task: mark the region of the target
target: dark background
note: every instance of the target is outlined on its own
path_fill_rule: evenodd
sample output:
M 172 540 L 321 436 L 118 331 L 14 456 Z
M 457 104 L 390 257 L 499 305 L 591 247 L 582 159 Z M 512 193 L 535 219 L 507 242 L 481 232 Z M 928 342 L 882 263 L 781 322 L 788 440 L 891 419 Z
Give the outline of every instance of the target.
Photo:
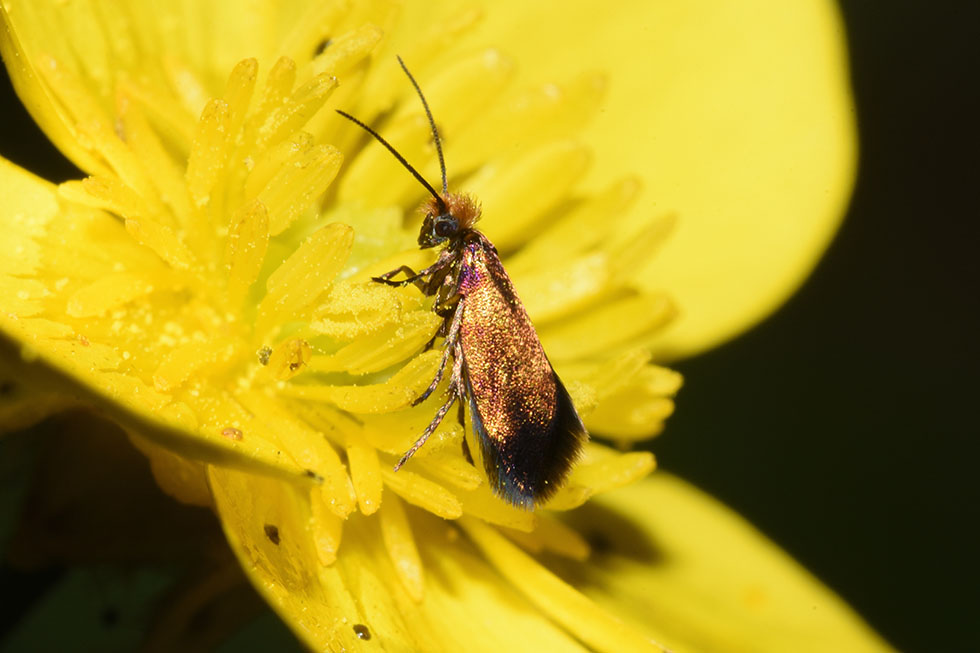
M 666 432 L 654 446 L 662 467 L 685 477 L 734 507 L 851 603 L 893 645 L 907 651 L 980 650 L 980 576 L 977 572 L 978 442 L 980 306 L 978 181 L 976 124 L 980 117 L 979 3 L 854 2 L 842 3 L 848 36 L 860 134 L 860 168 L 851 206 L 839 235 L 801 291 L 771 318 L 730 344 L 676 366 L 687 378 Z
M 655 448 L 662 467 L 683 476 L 735 508 L 846 599 L 895 646 L 906 651 L 980 650 L 980 578 L 975 560 L 979 489 L 976 481 L 979 336 L 977 148 L 972 128 L 980 117 L 977 3 L 843 2 L 860 132 L 860 169 L 852 204 L 842 230 L 811 278 L 788 304 L 757 328 L 719 349 L 675 366 L 687 377 L 676 412 Z M 51 180 L 79 176 L 37 131 L 4 80 L 0 153 Z M 15 579 L 34 588 L 28 599 L 56 578 L 51 574 L 20 579 L 1 572 L 5 583 Z

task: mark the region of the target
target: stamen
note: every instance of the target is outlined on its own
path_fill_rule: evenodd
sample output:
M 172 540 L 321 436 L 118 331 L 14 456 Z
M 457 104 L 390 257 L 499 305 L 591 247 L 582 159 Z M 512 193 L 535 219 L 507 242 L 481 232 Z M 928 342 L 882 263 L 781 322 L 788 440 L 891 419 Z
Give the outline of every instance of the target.
M 590 553 L 590 547 L 588 543 L 579 533 L 562 522 L 546 514 L 541 514 L 538 519 L 538 523 L 533 532 L 528 533 L 511 529 L 503 530 L 504 534 L 527 550 L 533 553 L 549 552 L 554 553 L 579 561 L 585 561 Z
M 617 280 L 623 281 L 636 276 L 637 270 L 641 269 L 644 263 L 650 261 L 674 230 L 677 223 L 677 217 L 673 213 L 651 220 L 637 232 L 624 234 L 614 242 L 610 243 L 607 248 L 614 263 L 614 275 Z
M 418 182 L 404 172 L 385 147 L 378 142 L 370 142 L 350 163 L 338 187 L 338 199 L 343 202 L 358 200 L 373 208 L 395 204 L 406 204 L 408 200 L 417 198 L 419 189 Z M 428 146 L 432 135 L 427 120 L 422 115 L 413 115 L 400 119 L 385 127 L 385 138 L 401 155 L 405 160 L 414 162 L 435 160 L 435 152 Z
M 429 384 L 442 352 L 430 351 L 416 357 L 389 379 L 382 383 L 367 385 L 303 385 L 287 385 L 280 390 L 281 394 L 309 400 L 329 402 L 341 409 L 349 412 L 367 414 L 386 413 L 407 407 L 410 403 Z
M 267 74 L 261 100 L 255 112 L 253 119 L 248 121 L 245 137 L 246 143 L 255 143 L 260 132 L 265 129 L 266 122 L 271 120 L 271 116 L 283 106 L 292 91 L 296 78 L 296 64 L 293 59 L 284 56 L 279 58 Z
M 164 56 L 163 63 L 163 68 L 181 104 L 191 115 L 198 115 L 212 96 L 198 77 L 195 71 L 204 68 L 189 66 L 175 55 Z
M 132 190 L 152 212 L 154 220 L 170 222 L 169 216 L 163 217 L 163 208 L 149 180 L 150 172 L 146 170 L 115 129 L 111 129 L 108 124 L 100 122 L 78 124 L 79 133 L 93 145 L 93 150 L 98 152 L 112 169 L 123 186 Z
M 212 190 L 224 171 L 225 162 L 231 150 L 230 133 L 231 118 L 227 103 L 222 100 L 213 99 L 209 101 L 201 115 L 197 131 L 192 143 L 186 171 L 187 188 L 194 206 L 198 210 L 205 208 L 212 196 Z M 196 218 L 195 222 L 205 222 L 207 217 Z
M 387 487 L 406 501 L 445 519 L 457 519 L 463 515 L 463 508 L 458 498 L 448 490 L 440 485 L 408 470 L 403 469 L 396 473 L 382 466 L 382 475 L 384 482 Z
M 394 324 L 368 335 L 358 338 L 333 354 L 326 356 L 314 356 L 310 364 L 310 371 L 327 372 L 342 371 L 357 375 L 361 375 L 381 371 L 409 358 L 423 347 L 441 323 L 441 319 L 430 311 L 421 310 L 404 313 L 400 324 Z
M 288 319 L 294 319 L 322 293 L 342 268 L 351 248 L 354 236 L 353 231 L 349 226 L 336 223 L 321 228 L 300 245 L 270 276 L 266 283 L 267 293 L 258 307 L 257 333 L 261 339 L 274 326 Z
M 347 3 L 340 0 L 323 0 L 311 4 L 300 19 L 296 21 L 292 30 L 282 43 L 281 52 L 295 61 L 304 62 L 311 60 L 314 55 L 314 50 L 324 37 L 330 36 L 336 29 L 339 22 L 348 8 Z
M 521 274 L 513 273 L 512 279 L 523 301 L 525 308 L 538 328 L 542 328 L 546 322 L 560 318 L 582 308 L 608 290 L 612 275 L 610 267 L 614 264 L 605 253 L 597 252 L 570 260 L 565 260 L 536 268 L 533 272 Z
M 229 127 L 229 134 L 233 144 L 237 144 L 236 140 L 241 137 L 240 132 L 250 105 L 258 73 L 258 63 L 256 59 L 250 58 L 238 63 L 231 72 L 224 93 L 223 98 L 229 109 L 230 116 Z
M 393 288 L 379 284 L 367 284 L 363 282 L 338 281 L 324 296 L 315 310 L 309 325 L 312 332 L 328 336 L 338 341 L 351 341 L 391 324 L 399 323 L 407 309 L 420 307 L 421 303 L 417 298 L 409 298 L 405 293 Z
M 193 373 L 203 367 L 214 364 L 220 353 L 229 354 L 227 350 L 223 352 L 219 347 L 219 343 L 212 340 L 203 340 L 184 343 L 171 350 L 164 361 L 157 369 L 152 378 L 154 386 L 159 392 L 172 392 L 190 378 Z
M 380 512 L 380 525 L 384 544 L 398 577 L 414 601 L 421 602 L 424 595 L 424 578 L 422 565 L 409 522 L 400 499 L 396 496 L 391 496 L 386 501 Z
M 314 488 L 311 492 L 310 498 L 312 538 L 316 549 L 318 559 L 321 565 L 328 566 L 335 563 L 340 546 L 344 523 L 343 519 L 330 512 L 329 507 L 334 498 L 320 488 Z
M 434 13 L 426 18 L 420 31 L 405 43 L 399 45 L 399 51 L 406 60 L 412 62 L 413 69 L 417 73 L 423 70 L 442 53 L 458 42 L 459 38 L 478 26 L 483 14 L 482 8 L 478 6 L 465 6 L 450 14 Z M 404 75 L 397 65 L 377 66 L 366 81 L 364 89 L 360 94 L 362 98 L 364 114 L 370 116 L 390 107 L 403 92 Z M 379 61 L 383 61 L 383 57 L 378 57 Z
M 681 376 L 671 370 L 655 366 L 645 366 L 630 378 L 629 382 L 611 391 L 594 411 L 587 416 L 586 422 L 590 427 L 607 434 L 620 442 L 627 443 L 648 438 L 658 433 L 663 427 L 664 420 L 674 412 L 674 403 L 672 398 L 680 388 L 682 381 Z
M 187 247 L 176 235 L 172 230 L 147 218 L 127 218 L 125 222 L 126 230 L 137 242 L 149 248 L 173 268 L 177 270 L 187 270 L 195 266 L 196 259 Z
M 543 231 L 528 242 L 507 261 L 508 270 L 515 279 L 521 272 L 539 268 L 550 268 L 554 261 L 573 257 L 590 250 L 609 236 L 610 226 L 631 209 L 641 190 L 639 179 L 628 177 L 615 183 L 605 190 L 578 202 L 573 208 L 544 227 Z M 547 261 L 548 265 L 542 265 L 542 261 Z
M 639 651 L 663 652 L 662 648 L 648 638 L 633 630 L 556 576 L 493 529 L 472 518 L 460 519 L 460 525 L 492 565 L 519 591 L 532 603 L 536 605 L 588 646 L 596 650 Z
M 546 349 L 554 359 L 570 359 L 581 358 L 607 351 L 666 325 L 675 316 L 675 307 L 667 295 L 656 293 L 644 293 L 618 299 L 561 322 L 546 326 L 539 332 Z M 611 324 L 621 325 L 616 329 L 609 329 L 602 326 Z
M 59 107 L 68 117 L 68 125 L 91 124 L 109 125 L 110 121 L 102 107 L 95 102 L 94 97 L 82 84 L 76 76 L 56 59 L 43 54 L 39 59 L 37 69 L 42 75 L 47 86 L 55 95 L 59 102 Z M 106 173 L 104 164 L 100 162 L 90 170 L 91 173 Z M 82 142 L 82 146 L 91 153 L 95 144 Z
M 560 142 L 539 147 L 502 167 L 491 166 L 475 176 L 468 185 L 468 190 L 481 199 L 485 214 L 494 216 L 493 222 L 486 225 L 486 231 L 498 249 L 505 250 L 519 246 L 527 239 L 529 229 L 551 209 L 568 196 L 573 186 L 586 173 L 591 157 L 588 148 L 571 142 Z
M 466 131 L 472 118 L 494 104 L 504 91 L 516 71 L 516 64 L 498 50 L 490 49 L 458 59 L 449 66 L 442 67 L 435 75 L 425 81 L 425 96 L 430 107 L 439 107 L 438 124 L 441 135 L 450 135 L 450 143 L 457 132 Z M 419 114 L 418 101 L 406 97 L 396 114 L 396 119 Z
M 139 297 L 144 296 L 153 290 L 153 286 L 145 280 L 127 273 L 119 273 L 114 275 L 103 277 L 76 291 L 69 299 L 66 308 L 67 314 L 72 317 L 81 318 L 100 316 Z
M 564 378 L 569 378 L 588 385 L 594 389 L 598 398 L 604 398 L 630 385 L 648 365 L 651 356 L 648 350 L 636 347 L 625 351 L 615 356 L 600 362 L 589 361 L 565 363 L 561 365 L 559 369 Z M 653 370 L 669 372 L 677 379 L 677 387 L 679 387 L 680 375 L 665 368 L 650 366 Z M 664 395 L 668 393 L 667 387 L 672 387 L 662 382 L 660 387 L 665 388 Z
M 590 555 L 590 546 L 583 536 L 579 532 L 568 526 L 563 522 L 547 514 L 543 514 L 539 519 L 538 526 L 535 530 L 534 534 L 542 544 L 544 550 L 568 557 L 578 561 L 585 561 Z
M 257 131 L 255 142 L 259 148 L 269 147 L 299 131 L 323 105 L 337 84 L 337 79 L 331 73 L 322 73 L 298 88 L 286 101 L 274 106 L 268 114 L 256 114 L 268 116 Z M 288 77 L 288 73 L 281 79 L 275 79 L 275 84 L 282 84 Z M 270 83 L 274 81 L 270 72 Z
M 360 27 L 353 31 L 343 34 L 332 40 L 330 47 L 312 61 L 311 70 L 316 74 L 326 74 L 338 77 L 342 77 L 357 65 L 369 56 L 383 36 L 383 31 L 375 25 L 368 24 Z
M 228 305 L 233 311 L 240 308 L 250 288 L 257 278 L 265 259 L 269 237 L 269 219 L 267 210 L 262 202 L 256 200 L 246 204 L 236 211 L 232 218 L 226 245 L 225 259 L 228 267 Z
M 568 510 L 580 505 L 593 495 L 603 493 L 635 482 L 650 474 L 657 465 L 652 454 L 648 452 L 630 452 L 619 454 L 593 444 L 586 446 L 584 458 L 572 470 L 568 482 L 546 505 L 549 509 Z
M 179 156 L 186 157 L 190 150 L 200 113 L 190 114 L 185 107 L 174 100 L 172 95 L 162 93 L 156 85 L 142 85 L 131 80 L 122 80 L 119 84 L 119 91 L 134 101 L 138 107 L 133 110 L 147 116 L 148 121 L 159 134 L 162 142 L 173 146 Z
M 351 437 L 346 449 L 351 478 L 357 498 L 359 508 L 363 515 L 370 515 L 377 511 L 381 504 L 383 484 L 381 468 L 376 449 L 366 444 L 359 436 L 356 441 Z
M 285 230 L 301 215 L 308 210 L 314 201 L 322 195 L 333 180 L 340 168 L 343 157 L 339 150 L 330 145 L 318 145 L 303 151 L 293 152 L 260 192 L 258 198 L 268 209 L 270 220 L 270 233 L 273 237 Z
M 285 381 L 307 370 L 312 353 L 312 348 L 306 340 L 294 338 L 282 342 L 275 347 L 269 358 L 268 362 L 263 368 L 264 372 L 271 375 L 277 381 Z
M 501 144 L 514 143 L 529 148 L 561 140 L 577 138 L 583 126 L 594 116 L 601 104 L 608 84 L 604 75 L 592 73 L 583 75 L 564 85 L 549 84 L 524 91 L 511 99 L 494 102 L 485 110 L 473 116 L 471 123 L 448 145 L 453 159 L 462 170 L 468 170 L 500 157 Z M 494 134 L 494 139 L 486 138 L 485 134 Z
M 136 107 L 134 99 L 121 90 L 117 96 L 117 108 L 122 124 L 123 138 L 135 157 L 143 166 L 144 170 L 154 172 L 149 177 L 157 195 L 163 203 L 170 207 L 171 214 L 176 218 L 175 224 L 186 225 L 191 214 L 183 166 L 179 164 L 167 150 L 154 129 L 152 129 L 144 114 L 143 107 Z
M 323 494 L 328 510 L 343 520 L 356 509 L 356 497 L 345 467 L 336 451 L 322 434 L 297 417 L 281 402 L 268 395 L 262 390 L 251 390 L 240 394 L 242 405 L 253 414 L 260 423 L 271 429 L 279 443 L 283 452 L 291 452 L 300 466 L 323 478 L 318 487 Z
M 597 494 L 630 484 L 648 475 L 657 466 L 652 453 L 641 451 L 628 452 L 621 454 L 615 453 L 608 449 L 593 445 L 586 452 L 583 462 L 572 473 L 571 481 L 592 488 Z
M 71 180 L 59 185 L 58 191 L 61 196 L 70 201 L 84 205 L 109 211 L 123 217 L 150 216 L 159 222 L 164 216 L 159 213 L 152 211 L 142 198 L 125 185 L 116 177 L 99 177 L 87 177 L 82 180 Z M 169 218 L 169 214 L 164 217 Z
M 288 138 L 274 145 L 250 158 L 247 165 L 251 168 L 248 173 L 244 186 L 243 197 L 247 200 L 254 199 L 265 188 L 272 178 L 283 166 L 287 165 L 290 159 L 310 150 L 314 144 L 313 136 L 309 132 L 301 131 Z
M 454 452 L 452 455 L 431 455 L 426 458 L 426 470 L 428 474 L 442 482 L 451 485 L 460 490 L 466 491 L 476 489 L 484 483 L 483 477 L 475 467 Z
M 493 494 L 488 484 L 484 484 L 469 492 L 461 493 L 465 514 L 470 515 L 485 522 L 507 527 L 524 532 L 532 532 L 537 525 L 537 515 L 533 512 L 517 508 L 509 503 L 502 501 Z

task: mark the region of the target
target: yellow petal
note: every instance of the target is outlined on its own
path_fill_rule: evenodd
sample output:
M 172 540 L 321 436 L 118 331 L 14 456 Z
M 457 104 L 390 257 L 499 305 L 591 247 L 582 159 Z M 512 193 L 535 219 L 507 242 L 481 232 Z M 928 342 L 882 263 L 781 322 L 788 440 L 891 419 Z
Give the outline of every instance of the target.
M 741 518 L 686 483 L 661 471 L 648 479 L 596 499 L 576 512 L 563 514 L 569 523 L 594 545 L 592 557 L 585 566 L 556 559 L 554 568 L 599 604 L 626 619 L 650 629 L 658 640 L 680 651 L 842 651 L 857 652 L 886 651 L 891 649 L 840 599 Z
M 43 372 L 32 367 L 25 368 L 21 363 L 17 348 L 7 341 L 5 336 L 0 333 L 0 435 L 17 431 L 33 425 L 51 415 L 76 405 L 78 401 L 46 385 L 47 380 Z
M 4 2 L 0 14 L 0 51 L 9 71 L 14 88 L 31 115 L 48 137 L 71 159 L 78 165 L 91 173 L 106 171 L 104 164 L 79 143 L 73 122 L 64 106 L 54 100 L 54 94 L 43 80 L 43 76 L 38 69 L 39 63 L 25 48 L 25 37 L 29 42 L 33 34 L 31 29 L 24 30 L 22 25 L 15 25 L 11 20 L 9 3 Z
M 751 326 L 778 306 L 805 278 L 832 237 L 843 214 L 853 182 L 856 157 L 855 130 L 842 28 L 836 5 L 828 0 L 723 2 L 715 0 L 678 3 L 648 1 L 563 3 L 559 12 L 550 3 L 496 2 L 479 32 L 522 63 L 517 84 L 570 79 L 585 67 L 609 73 L 610 83 L 606 101 L 584 134 L 598 161 L 588 181 L 597 189 L 632 173 L 641 177 L 645 188 L 631 215 L 640 220 L 665 211 L 677 214 L 678 226 L 656 257 L 636 271 L 637 281 L 650 289 L 669 291 L 682 313 L 655 345 L 660 358 L 690 355 L 720 342 Z M 582 52 L 582 57 L 568 56 L 569 47 Z M 497 219 L 485 210 L 486 224 Z
M 316 8 L 205 4 L 199 12 L 165 8 L 93 14 L 85 3 L 69 3 L 57 14 L 46 3 L 3 0 L 4 56 L 31 60 L 13 75 L 48 132 L 97 178 L 63 187 L 62 199 L 89 195 L 88 208 L 67 207 L 19 178 L 8 217 L 14 236 L 0 245 L 16 264 L 0 268 L 0 329 L 8 360 L 34 373 L 46 373 L 74 398 L 101 405 L 124 426 L 181 455 L 149 453 L 158 479 L 183 499 L 204 503 L 203 470 L 229 540 L 256 586 L 312 649 L 361 649 L 496 650 L 514 643 L 537 650 L 656 650 L 652 634 L 672 645 L 725 643 L 755 631 L 731 631 L 727 612 L 698 601 L 701 567 L 684 568 L 677 607 L 668 592 L 622 589 L 636 608 L 648 597 L 677 620 L 653 624 L 644 610 L 633 629 L 611 615 L 633 613 L 597 590 L 590 601 L 484 522 L 501 525 L 527 549 L 585 558 L 591 544 L 568 527 L 501 503 L 459 455 L 459 425 L 445 424 L 409 470 L 390 471 L 391 461 L 431 418 L 428 406 L 407 407 L 431 379 L 440 352 L 422 353 L 393 375 L 387 372 L 427 339 L 415 288 L 354 290 L 402 242 L 400 206 L 360 213 L 362 221 L 334 217 L 358 208 L 329 206 L 336 198 L 391 205 L 419 192 L 407 175 L 390 184 L 366 151 L 394 164 L 376 144 L 353 160 L 323 215 L 314 216 L 354 130 L 329 138 L 331 112 L 314 115 L 327 102 L 366 107 L 365 119 L 387 111 L 396 144 L 399 129 L 431 177 L 432 149 L 412 93 L 359 98 L 359 84 L 378 85 L 370 53 L 394 46 L 395 2 Z M 640 3 L 509 9 L 497 3 L 482 34 L 519 56 L 512 58 L 470 42 L 451 66 L 426 71 L 447 138 L 447 152 L 484 138 L 457 158 L 494 219 L 485 228 L 503 249 L 516 249 L 537 232 L 578 243 L 558 257 L 561 275 L 543 276 L 526 254 L 525 287 L 544 294 L 532 308 L 549 321 L 541 334 L 555 360 L 582 375 L 568 389 L 591 410 L 585 418 L 623 440 L 639 437 L 663 423 L 677 385 L 635 353 L 679 306 L 682 321 L 653 344 L 662 356 L 694 351 L 726 337 L 766 312 L 799 280 L 829 236 L 850 181 L 853 153 L 833 10 L 816 0 L 790 8 L 761 0 L 739 5 Z M 640 479 L 655 466 L 650 453 L 617 455 L 592 445 L 549 508 L 574 508 L 596 493 Z M 449 12 L 433 24 L 430 3 L 408 3 L 401 35 L 434 47 L 418 35 L 471 30 L 475 12 Z M 513 68 L 530 87 L 503 109 L 482 110 L 510 78 Z M 547 221 L 610 199 L 585 225 Z M 22 33 L 39 49 L 54 32 L 50 22 L 66 23 L 44 56 L 20 46 Z M 591 55 L 595 73 L 580 74 L 581 60 L 566 55 L 570 42 Z M 632 372 L 605 391 L 595 379 L 627 366 Z M 300 64 L 283 59 L 262 78 L 282 40 Z M 223 251 L 228 286 L 208 282 Z M 173 154 L 172 165 L 154 180 L 153 160 Z M 235 327 L 259 323 L 255 347 Z M 224 311 L 248 298 L 260 302 L 241 315 Z M 583 143 L 572 139 L 594 113 L 599 115 Z M 577 197 L 580 178 L 605 194 Z M 412 14 L 425 12 L 429 30 L 413 30 Z M 223 94 L 213 92 L 243 56 Z M 635 204 L 639 184 L 624 175 L 636 172 L 647 191 Z M 425 259 L 418 251 L 384 269 Z M 310 54 L 330 35 L 338 47 Z M 485 127 L 509 119 L 519 125 L 500 131 Z M 416 44 L 422 65 L 436 61 Z M 633 204 L 632 217 L 607 227 Z M 254 87 L 258 110 L 246 111 Z M 146 113 L 143 125 L 125 107 Z M 350 474 L 336 447 L 346 447 Z M 748 544 L 733 553 L 750 560 Z M 226 28 L 210 36 L 209 21 Z
M 6 161 L 0 158 L 0 220 L 5 236 L 0 245 L 0 286 L 7 291 L 0 294 L 0 354 L 4 369 L 42 381 L 36 385 L 63 398 L 18 407 L 21 421 L 43 410 L 77 403 L 96 405 L 125 428 L 191 459 L 221 463 L 299 480 L 306 477 L 306 469 L 278 454 L 272 443 L 257 435 L 249 444 L 232 440 L 211 429 L 201 428 L 188 406 L 155 389 L 150 379 L 140 377 L 131 366 L 125 344 L 108 344 L 86 336 L 83 316 L 103 311 L 100 301 L 125 302 L 132 294 L 132 278 L 100 274 L 103 255 L 113 260 L 110 267 L 134 260 L 131 272 L 138 277 L 148 272 L 137 263 L 147 255 L 126 235 L 124 226 L 104 213 L 70 209 L 61 204 L 56 188 Z M 62 306 L 63 313 L 45 313 L 60 281 L 50 279 L 51 269 L 65 253 L 70 253 L 70 267 L 82 277 L 91 276 Z M 103 297 L 86 289 L 101 282 Z M 48 246 L 47 257 L 41 257 L 42 245 Z
M 211 467 L 208 477 L 225 534 L 254 586 L 312 651 L 368 650 L 445 652 L 470 651 L 498 653 L 519 643 L 522 649 L 560 652 L 585 650 L 568 634 L 544 617 L 519 593 L 501 579 L 454 527 L 411 507 L 404 507 L 404 520 L 382 526 L 379 519 L 353 515 L 344 523 L 344 542 L 333 565 L 321 565 L 315 549 L 308 496 L 291 484 Z M 413 567 L 413 553 L 402 537 L 409 524 L 425 569 L 424 598 L 412 594 L 393 561 Z
M 491 528 L 476 520 L 467 518 L 462 525 L 481 551 L 502 574 L 532 602 L 540 606 L 543 610 L 595 650 L 608 651 L 663 651 L 661 647 L 649 637 L 618 621 L 612 614 L 600 609 L 572 587 L 550 573 Z
M 141 438 L 137 435 L 131 435 L 130 440 L 134 446 L 148 458 L 152 474 L 157 485 L 165 492 L 182 503 L 208 507 L 212 505 L 210 490 L 207 485 L 205 465 L 199 461 L 189 460 Z

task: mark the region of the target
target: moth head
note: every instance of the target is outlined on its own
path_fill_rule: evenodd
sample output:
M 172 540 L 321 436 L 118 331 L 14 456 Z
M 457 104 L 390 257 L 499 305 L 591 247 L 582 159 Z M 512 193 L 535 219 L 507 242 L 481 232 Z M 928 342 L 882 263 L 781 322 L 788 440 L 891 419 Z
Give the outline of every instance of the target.
M 427 201 L 423 208 L 425 215 L 420 231 L 418 241 L 420 248 L 426 248 L 433 247 L 458 237 L 471 228 L 474 223 L 479 219 L 481 211 L 479 205 L 469 196 L 450 192 L 443 197 L 433 198 Z
M 433 247 L 457 236 L 460 230 L 460 226 L 459 221 L 451 214 L 446 212 L 436 215 L 427 213 L 424 219 L 418 238 L 418 243 L 421 248 L 428 248 Z

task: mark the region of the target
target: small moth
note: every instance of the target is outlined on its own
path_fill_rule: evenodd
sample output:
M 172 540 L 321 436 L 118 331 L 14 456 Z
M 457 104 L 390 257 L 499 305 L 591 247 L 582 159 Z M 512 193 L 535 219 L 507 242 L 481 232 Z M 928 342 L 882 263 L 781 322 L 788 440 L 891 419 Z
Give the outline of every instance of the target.
M 529 509 L 552 496 L 563 482 L 589 436 L 564 386 L 554 371 L 493 244 L 473 226 L 482 213 L 477 201 L 464 194 L 448 192 L 446 168 L 437 126 L 420 87 L 399 56 L 398 61 L 417 92 L 428 117 L 441 168 L 442 192 L 438 192 L 377 132 L 344 111 L 337 112 L 363 129 L 389 150 L 432 196 L 422 207 L 425 215 L 417 241 L 421 248 L 443 247 L 434 264 L 417 272 L 405 265 L 372 279 L 394 287 L 413 284 L 427 296 L 435 296 L 432 310 L 444 320 L 426 348 L 442 337 L 444 350 L 437 373 L 429 386 L 411 405 L 425 401 L 438 386 L 452 358 L 448 396 L 427 428 L 394 467 L 398 470 L 422 447 L 457 401 L 459 422 L 463 424 L 467 404 L 493 492 L 519 508 Z

